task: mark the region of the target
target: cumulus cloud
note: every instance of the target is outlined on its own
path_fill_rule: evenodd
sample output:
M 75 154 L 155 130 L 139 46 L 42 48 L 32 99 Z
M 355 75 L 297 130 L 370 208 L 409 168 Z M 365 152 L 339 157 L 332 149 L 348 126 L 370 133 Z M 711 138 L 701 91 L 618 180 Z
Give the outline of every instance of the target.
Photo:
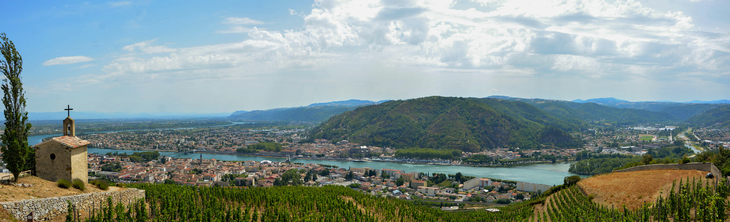
M 512 1 L 474 0 L 480 5 L 494 6 L 489 10 L 454 8 L 455 1 L 445 0 L 383 1 L 377 0 L 359 1 L 316 0 L 310 14 L 303 14 L 303 27 L 292 30 L 272 31 L 245 26 L 265 23 L 245 17 L 227 17 L 221 22 L 232 26 L 217 33 L 248 33 L 248 38 L 241 42 L 176 49 L 152 45 L 154 39 L 123 47 L 129 52 L 139 50 L 145 53 L 170 53 L 153 57 L 133 57 L 118 59 L 105 66 L 104 71 L 114 74 L 154 72 L 157 79 L 169 72 L 171 76 L 183 75 L 179 70 L 194 70 L 217 73 L 214 77 L 228 78 L 246 73 L 263 73 L 287 70 L 314 69 L 332 64 L 356 61 L 360 58 L 380 60 L 382 65 L 412 66 L 428 69 L 467 70 L 482 70 L 494 73 L 546 75 L 620 79 L 640 77 L 657 79 L 690 71 L 694 73 L 714 73 L 729 68 L 730 56 L 730 38 L 727 33 L 696 32 L 692 19 L 681 12 L 658 12 L 635 1 L 576 0 Z
M 53 59 L 48 60 L 43 63 L 44 66 L 59 65 L 73 64 L 76 63 L 92 61 L 94 59 L 89 57 L 83 56 L 69 56 L 67 57 L 57 57 Z

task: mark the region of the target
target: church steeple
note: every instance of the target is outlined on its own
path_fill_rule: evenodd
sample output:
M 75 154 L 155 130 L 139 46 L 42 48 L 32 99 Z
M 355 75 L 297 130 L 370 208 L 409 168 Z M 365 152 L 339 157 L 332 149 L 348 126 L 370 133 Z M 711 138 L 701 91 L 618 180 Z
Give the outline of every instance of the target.
M 68 136 L 75 137 L 75 121 L 71 118 L 70 117 L 70 111 L 74 109 L 70 108 L 70 105 L 67 105 L 68 108 L 63 110 L 69 111 L 68 112 L 68 116 L 67 118 L 63 120 L 63 134 L 64 136 Z

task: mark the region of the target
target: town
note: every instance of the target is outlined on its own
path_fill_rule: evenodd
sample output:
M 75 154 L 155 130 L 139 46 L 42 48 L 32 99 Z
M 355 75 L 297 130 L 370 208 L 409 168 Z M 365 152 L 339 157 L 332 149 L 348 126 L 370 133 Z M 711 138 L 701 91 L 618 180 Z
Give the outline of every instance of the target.
M 527 200 L 532 196 L 548 190 L 551 186 L 523 182 L 505 181 L 496 179 L 472 177 L 458 173 L 454 175 L 435 174 L 427 175 L 422 172 L 405 172 L 400 170 L 386 169 L 356 168 L 345 169 L 327 165 L 262 161 L 251 161 L 235 162 L 204 159 L 160 157 L 157 152 L 141 152 L 128 156 L 124 155 L 120 156 L 93 154 L 89 154 L 88 159 L 90 179 L 100 179 L 120 184 L 133 182 L 140 183 L 164 183 L 197 186 L 227 186 L 264 187 L 293 185 L 312 186 L 338 185 L 345 186 L 373 195 L 410 200 L 446 201 L 453 203 L 465 202 L 463 203 L 477 202 L 505 204 Z

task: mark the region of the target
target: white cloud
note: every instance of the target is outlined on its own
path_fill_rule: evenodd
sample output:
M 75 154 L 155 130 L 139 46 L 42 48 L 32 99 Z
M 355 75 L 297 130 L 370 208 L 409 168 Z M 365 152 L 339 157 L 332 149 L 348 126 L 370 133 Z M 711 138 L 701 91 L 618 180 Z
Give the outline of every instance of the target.
M 123 47 L 128 51 L 140 50 L 145 53 L 170 54 L 151 57 L 133 57 L 118 59 L 105 66 L 103 70 L 113 77 L 127 76 L 132 73 L 148 73 L 155 78 L 184 78 L 186 70 L 214 73 L 204 78 L 234 78 L 253 73 L 271 73 L 296 70 L 314 70 L 344 63 L 356 63 L 362 59 L 377 60 L 383 66 L 409 66 L 433 70 L 471 70 L 502 75 L 538 75 L 574 77 L 593 79 L 623 79 L 636 77 L 659 79 L 689 71 L 716 77 L 717 70 L 730 68 L 730 38 L 728 34 L 695 32 L 691 18 L 680 12 L 658 12 L 631 0 L 608 1 L 600 0 L 576 1 L 572 0 L 518 1 L 475 1 L 480 4 L 491 5 L 493 9 L 482 11 L 472 8 L 462 10 L 453 8 L 456 2 L 447 0 L 381 1 L 376 0 L 353 1 L 316 0 L 310 14 L 303 16 L 304 26 L 294 30 L 272 31 L 242 25 L 264 24 L 249 18 L 228 17 L 222 22 L 232 26 L 216 33 L 248 33 L 248 38 L 241 42 L 176 49 L 152 45 L 154 39 Z
M 67 57 L 57 57 L 53 59 L 48 60 L 43 63 L 44 66 L 59 65 L 73 64 L 76 63 L 91 61 L 94 59 L 89 57 L 83 56 L 69 56 Z
M 83 69 L 91 67 L 96 66 L 95 64 L 85 64 L 87 65 L 83 65 L 78 67 L 72 68 L 75 69 Z
M 156 46 L 152 45 L 156 40 L 157 39 L 154 39 L 150 40 L 136 43 L 131 45 L 124 46 L 123 49 L 132 52 L 138 49 L 145 53 L 149 54 L 160 53 L 166 53 L 175 52 L 176 50 L 177 49 L 172 49 L 165 46 Z
M 222 22 L 226 24 L 239 25 L 257 25 L 264 24 L 264 22 L 252 19 L 245 17 L 228 17 Z

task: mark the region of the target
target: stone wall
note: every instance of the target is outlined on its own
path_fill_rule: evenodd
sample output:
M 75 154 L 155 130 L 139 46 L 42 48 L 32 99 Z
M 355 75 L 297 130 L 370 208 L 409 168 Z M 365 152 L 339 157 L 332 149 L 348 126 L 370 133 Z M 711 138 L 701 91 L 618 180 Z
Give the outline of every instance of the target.
M 132 188 L 118 191 L 111 191 L 91 193 L 69 196 L 22 200 L 7 202 L 0 202 L 0 206 L 20 221 L 25 221 L 25 217 L 32 211 L 36 221 L 46 221 L 67 213 L 67 200 L 71 202 L 80 211 L 92 212 L 92 208 L 98 212 L 102 204 L 107 201 L 107 197 L 111 197 L 114 204 L 121 202 L 126 205 L 131 203 L 139 199 L 145 199 L 145 191 Z
M 637 171 L 654 170 L 666 169 L 689 170 L 696 170 L 710 172 L 718 178 L 722 177 L 722 173 L 714 164 L 710 163 L 689 163 L 685 164 L 658 164 L 646 165 L 638 166 L 616 171 L 614 172 L 630 172 Z

